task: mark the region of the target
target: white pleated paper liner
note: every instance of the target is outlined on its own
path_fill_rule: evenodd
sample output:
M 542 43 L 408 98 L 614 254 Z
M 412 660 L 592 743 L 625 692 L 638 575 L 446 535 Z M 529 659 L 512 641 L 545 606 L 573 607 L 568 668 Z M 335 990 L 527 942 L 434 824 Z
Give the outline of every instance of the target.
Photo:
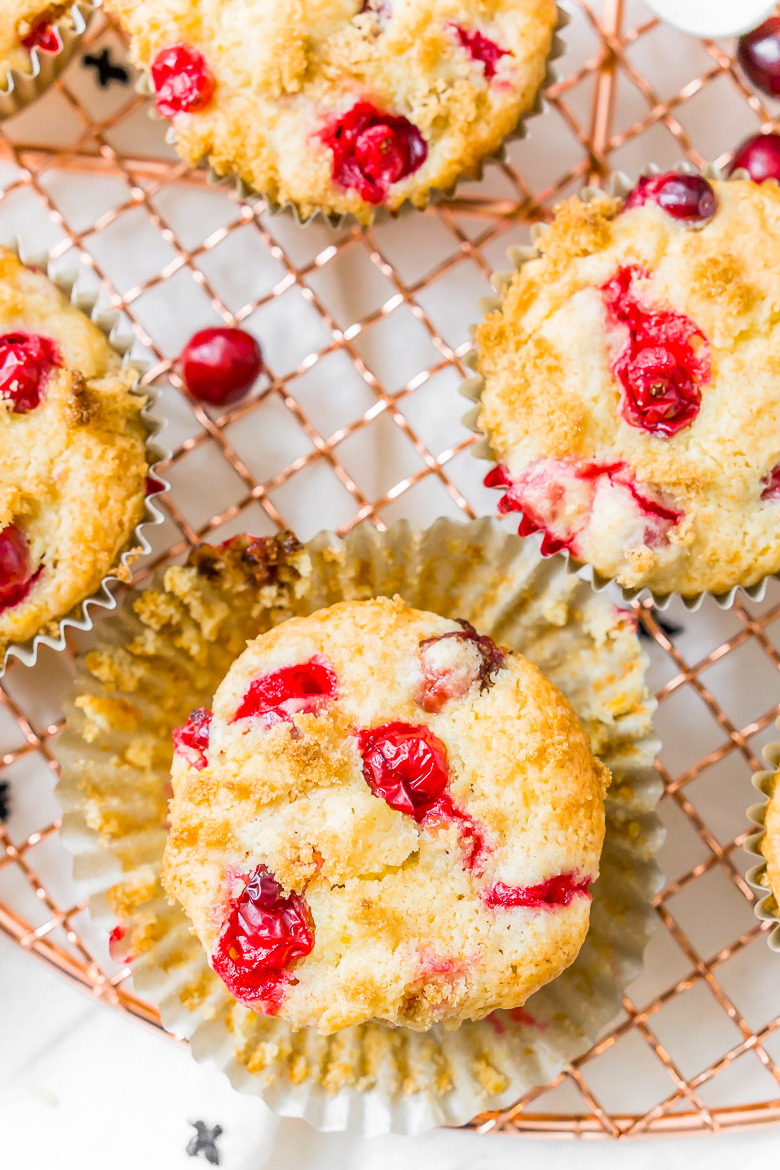
M 152 551 L 144 532 L 145 528 L 163 523 L 165 517 L 153 500 L 170 486 L 157 472 L 157 465 L 170 454 L 154 440 L 164 424 L 153 412 L 158 393 L 151 387 L 142 387 L 137 383 L 130 391 L 146 398 L 140 417 L 146 431 L 146 454 L 149 476 L 160 484 L 145 497 L 144 517 L 135 528 L 128 544 L 119 561 L 122 577 L 112 573 L 105 577 L 96 591 L 76 604 L 68 614 L 56 621 L 57 633 L 40 633 L 24 642 L 10 642 L 6 648 L 0 663 L 0 679 L 14 657 L 28 667 L 37 661 L 39 647 L 43 646 L 59 651 L 65 649 L 67 629 L 90 630 L 93 626 L 92 610 L 114 610 L 118 604 L 114 592 L 137 558 Z M 139 380 L 143 373 L 143 364 L 130 358 L 134 337 L 122 333 L 119 328 L 120 314 L 114 311 L 100 311 L 97 307 L 97 291 L 78 289 L 78 271 L 63 273 L 55 271 L 47 253 L 28 248 L 24 240 L 3 240 L 3 246 L 14 252 L 22 262 L 43 272 L 64 295 L 100 329 L 125 365 L 137 371 Z
M 780 907 L 769 882 L 767 861 L 762 848 L 767 834 L 765 821 L 771 804 L 778 798 L 775 794 L 780 768 L 780 742 L 764 747 L 763 756 L 772 766 L 771 770 L 756 772 L 752 778 L 753 785 L 763 796 L 765 800 L 748 808 L 748 818 L 760 828 L 745 841 L 745 850 L 760 861 L 747 872 L 747 879 L 761 896 L 753 907 L 758 920 L 774 922 L 774 927 L 767 933 L 767 943 L 772 950 L 780 953 Z M 776 724 L 780 730 L 780 721 Z
M 556 23 L 546 64 L 545 74 L 532 104 L 521 116 L 514 130 L 506 136 L 498 150 L 482 158 L 475 168 L 464 170 L 447 190 L 431 188 L 426 206 L 434 205 L 453 197 L 461 183 L 468 181 L 482 182 L 486 165 L 507 162 L 507 145 L 513 141 L 524 139 L 529 136 L 528 121 L 545 112 L 544 93 L 559 80 L 553 63 L 565 54 L 566 47 L 560 33 L 570 22 L 570 15 L 558 4 Z M 228 170 L 219 172 L 204 160 L 210 184 L 225 186 L 234 191 L 239 200 L 262 199 L 269 214 L 291 214 L 303 226 L 321 218 L 335 229 L 360 223 L 359 219 L 351 212 L 340 215 L 317 210 L 304 215 L 296 202 L 275 203 L 267 199 L 263 192 L 255 189 L 242 177 Z M 424 209 L 407 200 L 391 213 L 379 204 L 368 226 L 377 226 L 415 210 L 420 211 Z M 144 96 L 153 98 L 155 93 L 149 72 L 143 71 L 136 85 L 137 91 Z M 169 127 L 165 138 L 169 145 L 176 146 L 176 136 L 173 127 Z M 149 115 L 160 118 L 153 107 Z
M 624 600 L 630 602 L 644 593 L 649 593 L 658 609 L 665 610 L 676 596 L 688 610 L 697 611 L 706 596 L 710 596 L 721 609 L 732 608 L 739 590 L 753 601 L 763 600 L 769 579 L 780 579 L 780 573 L 768 575 L 750 586 L 737 585 L 723 593 L 717 594 L 704 591 L 688 595 L 676 593 L 658 593 L 645 587 L 629 588 L 618 586 Z M 499 461 L 491 450 L 489 438 L 479 426 L 484 379 L 476 371 L 479 350 L 473 348 L 462 359 L 475 374 L 461 384 L 461 395 L 475 404 L 463 417 L 464 426 L 479 436 L 479 441 L 469 449 L 477 459 L 489 461 L 494 467 Z M 540 257 L 536 242 L 549 230 L 547 224 L 534 224 L 530 232 L 535 243 L 530 246 L 512 246 L 507 252 L 512 271 L 492 273 L 491 282 L 499 295 L 481 299 L 478 306 L 484 315 L 502 308 L 505 292 L 513 277 L 527 262 Z M 594 567 L 579 561 L 567 551 L 559 554 L 565 558 L 570 572 L 580 573 L 585 569 L 596 591 L 604 590 L 615 579 L 602 576 Z M 701 170 L 688 163 L 680 163 L 675 169 L 681 172 L 722 180 L 730 178 L 748 178 L 747 171 L 739 170 L 729 177 L 711 165 Z M 607 194 L 622 198 L 636 185 L 627 175 L 619 172 L 611 176 Z M 598 188 L 584 187 L 579 197 L 586 202 L 604 197 L 605 192 Z M 660 168 L 652 164 L 642 173 L 649 174 L 660 173 Z M 536 535 L 529 538 L 539 545 L 540 537 Z M 478 326 L 472 326 L 473 334 Z
M 653 763 L 657 747 L 650 720 L 655 704 L 644 683 L 645 662 L 632 619 L 567 571 L 563 559 L 542 560 L 531 543 L 507 534 L 491 519 L 462 524 L 443 518 L 422 532 L 402 521 L 384 534 L 364 524 L 343 539 L 323 532 L 297 553 L 287 554 L 269 583 L 248 585 L 234 564 L 228 573 L 197 566 L 206 546 L 192 554 L 188 568 L 159 573 L 147 592 L 130 594 L 122 610 L 99 625 L 97 650 L 80 662 L 64 733 L 55 750 L 63 769 L 57 795 L 64 809 L 62 839 L 75 856 L 74 874 L 91 898 L 90 911 L 99 925 L 124 931 L 125 945 L 138 952 L 132 966 L 135 989 L 158 1005 L 165 1028 L 189 1039 L 196 1059 L 215 1063 L 239 1090 L 260 1096 L 278 1114 L 303 1118 L 321 1130 L 350 1130 L 360 1134 L 418 1133 L 437 1125 L 461 1125 L 481 1111 L 506 1107 L 532 1088 L 551 1081 L 568 1062 L 584 1052 L 620 1009 L 623 990 L 639 973 L 661 878 L 654 858 L 664 834 L 654 810 L 663 789 Z M 287 618 L 346 600 L 398 593 L 412 606 L 466 619 L 507 648 L 521 650 L 567 694 L 614 779 L 606 797 L 606 837 L 587 939 L 574 965 L 515 1012 L 424 1034 L 373 1022 L 325 1037 L 255 1013 L 231 1000 L 179 907 L 167 904 L 159 881 L 171 753 L 170 732 L 196 707 L 209 704 L 218 683 L 246 640 Z M 154 596 L 167 583 L 164 608 Z M 220 549 L 206 551 L 211 559 L 227 555 Z
M 67 12 L 68 19 L 63 18 L 51 25 L 58 35 L 62 46 L 59 52 L 52 53 L 37 49 L 30 50 L 31 71 L 9 70 L 5 86 L 0 85 L 0 121 L 18 113 L 42 95 L 64 70 L 77 52 L 90 19 L 96 10 L 96 5 L 86 0 L 77 0 Z

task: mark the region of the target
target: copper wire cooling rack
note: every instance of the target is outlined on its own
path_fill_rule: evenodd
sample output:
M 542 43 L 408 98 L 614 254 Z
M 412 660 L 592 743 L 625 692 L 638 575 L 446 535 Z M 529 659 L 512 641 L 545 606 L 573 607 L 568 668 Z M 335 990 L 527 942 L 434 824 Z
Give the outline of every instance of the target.
M 138 566 L 137 581 L 200 540 L 290 525 L 305 539 L 323 526 L 345 531 L 364 519 L 382 528 L 402 515 L 425 524 L 441 513 L 472 516 L 494 510 L 495 496 L 481 488 L 482 467 L 471 456 L 457 389 L 477 302 L 509 244 L 527 241 L 530 222 L 545 217 L 555 199 L 620 167 L 635 174 L 646 162 L 725 160 L 736 142 L 776 116 L 735 72 L 730 43 L 698 42 L 660 24 L 638 2 L 569 0 L 572 22 L 547 113 L 531 125 L 531 137 L 447 204 L 363 231 L 269 216 L 261 201 L 243 202 L 180 164 L 122 73 L 125 46 L 105 17 L 94 21 L 83 56 L 40 104 L 0 128 L 0 233 L 18 232 L 32 250 L 51 245 L 55 259 L 81 272 L 126 319 L 151 365 L 144 381 L 159 385 L 172 455 L 166 465 L 165 526 L 154 530 L 155 552 Z M 476 1120 L 479 1131 L 614 1137 L 726 1129 L 780 1120 L 780 960 L 768 951 L 744 876 L 750 777 L 774 731 L 780 680 L 780 590 L 773 585 L 765 602 L 660 615 L 639 605 L 658 695 L 667 840 L 662 861 L 669 882 L 657 899 L 658 925 L 643 974 L 630 986 L 620 1019 L 574 1067 L 501 1114 Z M 73 656 L 45 651 L 36 668 L 11 667 L 0 690 L 0 752 L 12 813 L 0 830 L 0 927 L 18 944 L 114 1008 L 159 1027 L 156 1012 L 133 991 L 130 972 L 113 964 L 69 877 L 69 860 L 59 842 L 51 742 L 58 735 Z M 191 406 L 181 395 L 172 360 L 193 329 L 221 321 L 242 323 L 258 335 L 268 362 L 267 376 L 248 400 L 221 414 Z

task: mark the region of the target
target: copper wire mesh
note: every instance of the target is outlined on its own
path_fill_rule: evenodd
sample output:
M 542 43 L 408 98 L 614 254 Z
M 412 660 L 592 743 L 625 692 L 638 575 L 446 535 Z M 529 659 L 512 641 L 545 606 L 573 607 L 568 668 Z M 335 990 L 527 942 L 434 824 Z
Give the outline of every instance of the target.
M 203 538 L 291 526 L 306 538 L 325 525 L 345 531 L 364 519 L 382 528 L 403 514 L 423 524 L 443 512 L 470 516 L 494 510 L 495 497 L 483 491 L 456 392 L 476 301 L 509 244 L 526 241 L 529 223 L 545 216 L 553 200 L 619 165 L 637 171 L 645 161 L 727 159 L 727 147 L 773 116 L 735 73 L 728 45 L 691 41 L 621 0 L 605 0 L 601 7 L 571 0 L 572 23 L 561 78 L 548 95 L 550 110 L 526 143 L 513 144 L 509 159 L 437 209 L 367 231 L 296 226 L 288 217 L 268 217 L 260 201 L 242 204 L 226 191 L 207 192 L 203 175 L 187 171 L 164 145 L 160 124 L 148 130 L 141 97 L 87 86 L 83 65 L 74 64 L 44 104 L 0 129 L 0 226 L 52 244 L 55 258 L 76 259 L 109 303 L 125 314 L 151 364 L 144 382 L 159 385 L 173 453 L 162 471 L 173 484 L 163 501 L 168 519 L 136 581 Z M 731 1128 L 780 1120 L 780 979 L 751 909 L 754 896 L 744 879 L 750 771 L 761 767 L 760 747 L 772 738 L 780 663 L 780 590 L 773 588 L 766 602 L 669 618 L 684 624 L 676 631 L 645 606 L 636 606 L 649 637 L 664 748 L 659 765 L 667 790 L 661 807 L 670 834 L 663 861 L 670 880 L 657 899 L 658 925 L 645 972 L 628 991 L 618 1023 L 568 1072 L 503 1113 L 475 1121 L 480 1131 L 615 1137 Z M 69 656 L 45 652 L 36 668 L 11 667 L 0 692 L 0 751 L 15 810 L 0 834 L 0 927 L 18 944 L 108 1004 L 156 1027 L 158 1016 L 133 990 L 130 972 L 112 963 L 69 879 L 51 792 L 56 767 L 49 748 L 61 725 L 59 701 L 68 685 Z M 264 346 L 269 373 L 248 400 L 220 414 L 185 404 L 171 360 L 193 328 L 219 320 L 253 327 Z M 88 47 L 123 51 L 117 32 L 101 17 L 90 30 Z M 711 121 L 686 117 L 701 97 L 716 102 L 724 113 Z M 179 224 L 176 209 L 188 194 L 205 229 Z M 105 195 L 105 207 L 84 206 L 84 190 Z M 235 281 L 237 266 L 258 276 L 253 288 Z M 121 280 L 112 256 L 125 251 Z M 664 59 L 663 85 L 652 71 Z

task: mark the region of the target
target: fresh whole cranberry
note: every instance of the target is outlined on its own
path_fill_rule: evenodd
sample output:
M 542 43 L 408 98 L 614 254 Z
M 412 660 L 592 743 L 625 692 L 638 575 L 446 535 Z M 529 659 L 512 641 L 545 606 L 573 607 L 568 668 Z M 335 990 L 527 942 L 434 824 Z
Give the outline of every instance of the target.
M 36 572 L 32 571 L 29 554 L 29 546 L 26 538 L 17 526 L 11 523 L 0 531 L 0 611 L 4 611 L 20 603 L 27 596 L 42 570 L 42 565 Z
M 670 310 L 652 308 L 640 300 L 634 284 L 648 275 L 636 266 L 621 268 L 602 289 L 609 322 L 628 329 L 627 341 L 612 362 L 613 373 L 624 389 L 620 413 L 629 424 L 663 438 L 670 438 L 692 423 L 698 414 L 701 402 L 701 387 L 711 381 L 709 346 L 703 334 L 689 318 Z
M 488 906 L 496 908 L 524 907 L 533 909 L 552 908 L 569 905 L 575 896 L 585 896 L 589 898 L 590 879 L 578 880 L 575 874 L 569 873 L 552 877 L 537 885 L 528 887 L 513 887 L 499 882 L 488 888 L 482 894 L 483 899 Z
M 471 59 L 484 65 L 485 78 L 489 81 L 494 77 L 498 61 L 503 57 L 512 55 L 509 50 L 503 49 L 496 43 L 485 36 L 477 30 L 468 30 L 454 23 L 453 27 L 460 43 Z
M 775 502 L 780 500 L 780 464 L 778 464 L 762 479 L 761 484 L 763 489 L 761 493 L 761 499 Z
M 48 338 L 34 334 L 10 333 L 0 336 L 0 398 L 13 403 L 13 414 L 23 414 L 38 406 L 52 368 L 63 364 L 56 346 Z
M 448 700 L 464 697 L 474 681 L 479 680 L 481 693 L 492 685 L 492 676 L 505 665 L 506 655 L 488 636 L 479 635 L 472 625 L 463 619 L 457 619 L 463 629 L 434 636 L 420 642 L 420 655 L 423 678 L 422 685 L 415 696 L 417 704 L 424 710 L 431 713 L 439 713 Z M 451 669 L 446 671 L 437 668 L 427 653 L 438 641 L 456 639 L 473 643 L 482 659 L 477 674 L 473 676 L 466 670 Z
M 262 354 L 258 343 L 252 335 L 238 328 L 216 327 L 203 330 L 194 334 L 180 356 L 180 370 L 187 389 L 193 398 L 218 407 L 236 402 L 250 390 L 263 368 Z
M 780 96 L 780 16 L 772 16 L 761 25 L 739 38 L 737 50 L 737 60 L 748 78 L 756 88 L 768 96 L 775 97 Z
M 297 894 L 282 895 L 282 888 L 265 865 L 259 865 L 247 881 L 242 891 L 233 900 L 212 958 L 213 967 L 235 999 L 274 1015 L 281 1003 L 285 983 L 289 982 L 288 970 L 295 962 L 311 953 L 314 945 L 313 925 L 306 902 Z
M 446 749 L 439 739 L 425 727 L 395 722 L 374 728 L 361 730 L 358 734 L 358 744 L 363 760 L 363 774 L 374 795 L 383 798 L 392 808 L 412 816 L 419 823 L 440 801 L 447 789 L 447 764 Z
M 338 698 L 338 679 L 328 659 L 322 655 L 316 655 L 305 663 L 282 668 L 253 680 L 243 698 L 231 722 L 257 716 L 267 725 L 279 722 L 291 722 L 293 715 L 303 713 L 318 714 Z
M 370 102 L 360 101 L 344 114 L 332 120 L 320 133 L 320 140 L 333 152 L 332 177 L 335 182 L 346 188 L 354 189 L 367 203 L 379 204 L 384 200 L 390 186 L 417 170 L 427 158 L 427 144 L 417 128 L 404 116 L 381 113 Z
M 163 116 L 172 117 L 184 113 L 190 114 L 204 109 L 211 101 L 215 88 L 215 80 L 206 60 L 198 50 L 185 44 L 180 43 L 161 49 L 151 66 L 151 75 L 156 97 L 156 107 Z
M 29 51 L 39 49 L 51 53 L 58 53 L 63 46 L 56 28 L 44 21 L 34 26 L 29 34 L 23 40 L 21 45 Z
M 753 182 L 760 183 L 769 178 L 780 181 L 780 133 L 756 134 L 743 142 L 737 149 L 729 167 L 729 175 L 740 168 L 746 170 Z
M 704 177 L 675 172 L 652 176 L 643 176 L 626 198 L 623 207 L 624 212 L 652 201 L 673 218 L 690 225 L 705 223 L 713 217 L 717 210 L 717 200 L 711 184 Z
M 198 708 L 191 712 L 186 724 L 173 730 L 172 736 L 174 744 L 174 750 L 185 757 L 196 770 L 202 770 L 208 766 L 206 754 L 209 746 L 210 730 L 213 714 L 211 710 L 204 708 Z

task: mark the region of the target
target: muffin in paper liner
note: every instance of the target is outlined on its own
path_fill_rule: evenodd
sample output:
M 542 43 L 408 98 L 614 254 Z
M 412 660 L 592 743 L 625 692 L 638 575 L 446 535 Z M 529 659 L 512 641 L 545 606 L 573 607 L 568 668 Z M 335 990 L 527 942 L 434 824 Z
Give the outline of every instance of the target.
M 635 619 L 566 571 L 563 559 L 542 560 L 534 548 L 487 519 L 465 524 L 443 518 L 423 532 L 402 521 L 384 534 L 364 524 L 342 539 L 324 532 L 302 547 L 289 535 L 259 540 L 241 536 L 218 548 L 196 547 L 183 569 L 170 569 L 99 628 L 97 647 L 80 662 L 74 694 L 67 707 L 67 728 L 55 750 L 62 766 L 63 841 L 75 856 L 74 874 L 91 895 L 91 912 L 98 924 L 112 928 L 112 954 L 132 962 L 134 986 L 159 1006 L 165 1028 L 189 1039 L 195 1059 L 214 1061 L 240 1090 L 260 1096 L 279 1114 L 306 1118 L 315 1128 L 372 1134 L 421 1132 L 439 1124 L 461 1125 L 480 1111 L 505 1107 L 529 1090 L 554 1078 L 567 1062 L 584 1052 L 620 1008 L 622 990 L 639 972 L 661 878 L 654 857 L 664 834 L 654 810 L 663 788 L 652 763 L 657 747 L 650 720 L 655 704 L 643 683 L 646 660 L 635 635 Z M 213 971 L 181 908 L 167 904 L 160 882 L 173 728 L 195 707 L 206 704 L 245 641 L 291 616 L 313 612 L 341 600 L 399 594 L 412 606 L 467 620 L 508 648 L 521 650 L 567 695 L 584 724 L 596 753 L 613 771 L 605 802 L 607 826 L 599 879 L 594 888 L 589 933 L 575 964 L 514 1012 L 497 1012 L 479 1022 L 422 1033 L 372 1022 L 326 1036 L 257 1014 L 234 1001 Z
M 780 846 L 780 834 L 777 830 L 778 812 L 780 808 L 780 793 L 777 789 L 777 782 L 780 777 L 780 743 L 773 743 L 764 748 L 763 755 L 772 766 L 770 770 L 756 772 L 752 777 L 753 786 L 766 798 L 748 809 L 748 818 L 760 828 L 747 839 L 744 846 L 748 854 L 761 860 L 746 873 L 748 880 L 760 896 L 754 907 L 756 917 L 762 921 L 769 921 L 775 924 L 767 933 L 767 944 L 774 951 L 780 953 L 780 909 L 775 891 L 770 882 L 769 869 L 763 846 L 767 837 L 766 820 L 768 815 L 773 815 L 774 827 Z M 780 731 L 780 719 L 776 724 Z
M 119 329 L 119 312 L 101 310 L 97 307 L 98 291 L 78 289 L 79 275 L 77 271 L 59 272 L 55 270 L 48 254 L 28 248 L 24 242 L 15 239 L 3 240 L 3 246 L 17 255 L 22 263 L 46 274 L 56 288 L 78 309 L 98 327 L 125 365 L 137 372 L 138 378 L 131 391 L 147 400 L 140 414 L 146 433 L 146 452 L 150 490 L 145 499 L 143 518 L 135 528 L 127 548 L 121 555 L 115 570 L 104 578 L 95 592 L 76 604 L 65 616 L 51 621 L 45 629 L 26 641 L 9 643 L 0 662 L 0 679 L 4 675 L 13 656 L 29 667 L 36 663 L 40 645 L 59 651 L 65 648 L 68 627 L 88 632 L 93 626 L 92 609 L 114 610 L 117 605 L 116 588 L 130 578 L 130 567 L 137 558 L 152 551 L 143 529 L 164 523 L 164 516 L 154 499 L 170 487 L 157 472 L 157 465 L 170 454 L 154 440 L 164 424 L 153 412 L 157 394 L 152 387 L 139 387 L 145 364 L 130 357 L 135 338 Z
M 62 19 L 52 25 L 58 35 L 62 48 L 56 53 L 32 49 L 30 53 L 32 68 L 30 72 L 13 69 L 9 70 L 5 85 L 0 84 L 0 121 L 15 115 L 41 96 L 66 68 L 78 50 L 84 33 L 97 5 L 89 0 L 76 0 Z
M 643 586 L 632 588 L 618 586 L 624 601 L 630 602 L 647 590 L 651 595 L 655 606 L 662 611 L 666 609 L 677 595 L 688 610 L 698 611 L 706 595 L 711 597 L 721 609 L 731 608 L 740 589 L 752 600 L 759 601 L 764 598 L 768 581 L 773 577 L 780 580 L 780 572 L 765 576 L 750 586 L 737 585 L 722 593 L 698 592 L 694 594 L 660 593 Z M 489 439 L 479 425 L 484 379 L 477 373 L 478 351 L 475 347 L 464 356 L 463 361 L 475 373 L 460 386 L 461 395 L 475 404 L 463 417 L 463 424 L 480 438 L 471 448 L 471 452 L 477 459 L 486 460 L 495 466 L 497 461 L 492 452 Z M 502 307 L 506 290 L 513 276 L 529 261 L 540 258 L 537 241 L 549 230 L 547 224 L 534 224 L 531 229 L 533 244 L 529 246 L 513 246 L 508 249 L 507 255 L 512 267 L 510 271 L 492 273 L 491 282 L 499 295 L 480 299 L 479 306 L 484 316 Z M 579 193 L 579 198 L 588 203 L 607 195 L 622 198 L 634 188 L 635 183 L 621 171 L 611 175 L 606 192 L 599 188 L 586 186 Z M 567 550 L 555 555 L 564 556 L 569 572 L 580 573 L 584 570 L 597 591 L 604 589 L 615 579 L 601 575 L 593 566 L 578 560 Z M 748 172 L 740 169 L 728 175 L 711 165 L 700 169 L 688 163 L 680 163 L 674 169 L 681 173 L 724 181 L 749 178 Z M 651 175 L 660 173 L 660 167 L 651 163 L 642 174 Z M 475 325 L 470 329 L 473 337 L 479 326 Z M 539 536 L 527 537 L 538 544 Z
M 485 167 L 491 163 L 501 163 L 507 160 L 507 143 L 528 137 L 529 132 L 527 124 L 530 119 L 543 113 L 545 109 L 544 93 L 559 80 L 553 63 L 566 53 L 566 45 L 560 34 L 570 23 L 570 15 L 557 3 L 557 20 L 554 28 L 544 76 L 531 105 L 521 116 L 514 130 L 506 136 L 499 148 L 492 154 L 483 156 L 475 168 L 463 171 L 447 190 L 430 188 L 426 206 L 434 205 L 453 197 L 459 185 L 467 181 L 483 181 Z M 274 203 L 250 185 L 240 176 L 229 171 L 219 171 L 205 162 L 209 184 L 225 186 L 234 191 L 239 200 L 262 199 L 269 214 L 291 213 L 302 227 L 322 217 L 333 229 L 361 223 L 352 211 L 339 216 L 318 209 L 305 216 L 295 202 Z M 423 204 L 417 205 L 407 199 L 392 213 L 379 204 L 368 226 L 376 226 L 414 210 L 424 210 Z M 142 96 L 154 99 L 155 93 L 149 72 L 143 71 L 138 79 L 136 89 Z M 166 132 L 166 143 L 176 146 L 176 133 L 171 125 Z M 160 115 L 153 106 L 149 111 L 151 117 L 160 119 Z

